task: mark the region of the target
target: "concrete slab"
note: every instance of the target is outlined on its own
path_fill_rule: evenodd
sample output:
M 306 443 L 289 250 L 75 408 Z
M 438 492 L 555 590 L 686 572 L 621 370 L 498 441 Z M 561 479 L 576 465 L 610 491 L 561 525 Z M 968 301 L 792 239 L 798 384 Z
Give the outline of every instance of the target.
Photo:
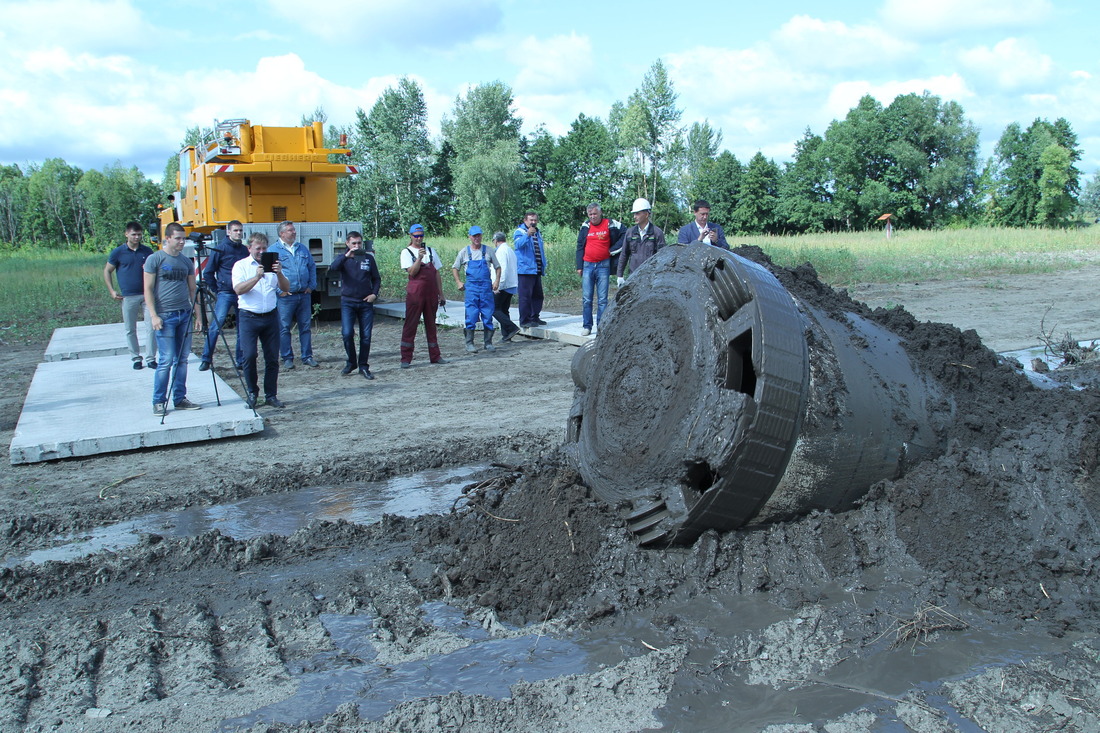
M 264 430 L 264 423 L 223 380 L 215 375 L 221 406 L 216 405 L 213 372 L 198 373 L 198 358 L 191 355 L 188 372 L 188 399 L 204 406 L 200 411 L 170 411 L 163 422 L 152 414 L 152 387 L 154 370 L 133 371 L 126 355 L 45 362 L 39 365 L 31 384 L 10 447 L 10 463 L 17 464 L 252 434 Z
M 44 355 L 44 360 L 48 362 L 129 354 L 123 322 L 55 329 Z M 144 323 L 139 321 L 138 332 L 139 344 L 144 355 L 146 343 Z
M 521 329 L 520 333 L 530 337 L 557 341 L 579 346 L 595 338 L 595 333 L 589 336 L 582 336 L 582 316 L 550 312 L 544 312 L 540 315 L 547 325 L 533 328 Z M 437 318 L 437 324 L 442 327 L 464 327 L 465 307 L 462 301 L 447 300 L 446 311 L 440 310 L 439 316 L 447 315 L 445 319 Z M 376 313 L 404 320 L 405 310 L 404 302 L 378 304 L 375 308 Z M 513 321 L 518 324 L 519 316 L 517 308 L 511 308 L 509 314 Z

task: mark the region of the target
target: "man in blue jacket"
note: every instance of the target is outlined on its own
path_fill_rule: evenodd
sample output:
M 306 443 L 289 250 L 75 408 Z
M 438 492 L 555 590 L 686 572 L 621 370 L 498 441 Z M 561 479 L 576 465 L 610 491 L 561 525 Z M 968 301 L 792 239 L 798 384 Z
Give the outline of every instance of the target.
M 208 334 L 199 365 L 199 371 L 206 371 L 210 369 L 219 334 L 231 306 L 236 306 L 238 299 L 232 284 L 232 269 L 236 262 L 250 256 L 248 248 L 243 244 L 243 224 L 237 220 L 231 220 L 226 227 L 226 237 L 210 255 L 203 270 L 203 281 L 209 290 L 216 292 L 213 321 L 209 326 Z M 242 365 L 241 346 L 238 338 L 235 349 L 235 365 Z
M 283 369 L 290 370 L 294 368 L 294 357 L 291 339 L 291 328 L 296 323 L 298 327 L 301 351 L 301 361 L 305 366 L 316 367 L 320 365 L 314 360 L 311 339 L 311 320 L 312 316 L 311 293 L 317 287 L 316 266 L 311 253 L 305 245 L 297 241 L 294 222 L 284 221 L 278 227 L 279 241 L 269 249 L 278 255 L 282 272 L 290 284 L 290 293 L 278 299 L 278 311 L 280 326 L 280 347 Z
M 515 253 L 517 260 L 519 324 L 523 329 L 547 324 L 539 318 L 544 300 L 542 277 L 546 271 L 548 262 L 545 250 L 545 244 L 538 228 L 538 214 L 532 210 L 525 213 L 523 222 L 514 232 L 513 236 Z

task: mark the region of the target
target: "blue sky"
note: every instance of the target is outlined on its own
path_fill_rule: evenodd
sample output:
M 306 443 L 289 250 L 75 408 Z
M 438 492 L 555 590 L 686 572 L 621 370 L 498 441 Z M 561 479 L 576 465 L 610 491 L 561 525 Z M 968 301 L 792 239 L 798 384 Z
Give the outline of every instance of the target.
M 579 113 L 605 118 L 613 101 L 626 99 L 656 59 L 666 63 L 684 111 L 683 124 L 706 120 L 723 132 L 723 146 L 745 161 L 758 150 L 780 162 L 790 159 L 795 142 L 807 127 L 819 134 L 869 92 L 886 105 L 898 94 L 926 91 L 959 102 L 980 131 L 984 157 L 1008 123 L 1065 117 L 1071 122 L 1085 155 L 1079 166 L 1090 175 L 1100 167 L 1100 54 L 1094 37 L 1100 27 L 1100 10 L 1095 2 L 1048 0 L 906 0 L 703 4 L 695 3 L 484 0 L 399 2 L 395 0 L 329 0 L 313 3 L 284 0 L 196 0 L 186 3 L 137 0 L 0 0 L 0 162 L 25 164 L 56 156 L 87 169 L 120 161 L 158 177 L 190 125 L 210 126 L 215 118 L 248 117 L 256 124 L 291 125 L 320 104 L 334 123 L 346 124 L 404 74 L 415 78 L 424 88 L 433 135 L 459 93 L 478 83 L 499 80 L 511 85 L 525 133 L 540 125 L 562 135 Z

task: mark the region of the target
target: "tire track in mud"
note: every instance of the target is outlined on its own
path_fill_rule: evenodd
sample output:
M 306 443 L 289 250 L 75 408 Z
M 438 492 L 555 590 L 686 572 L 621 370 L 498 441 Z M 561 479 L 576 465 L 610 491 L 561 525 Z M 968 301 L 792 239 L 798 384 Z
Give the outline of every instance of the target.
M 294 547 L 284 538 L 264 543 L 214 541 L 220 551 L 209 557 L 210 538 L 160 543 L 130 556 L 92 556 L 81 573 L 70 568 L 49 580 L 64 564 L 35 567 L 20 579 L 39 597 L 16 602 L 7 593 L 0 633 L 0 732 L 90 727 L 92 731 L 134 726 L 142 730 L 187 731 L 215 728 L 223 719 L 238 717 L 291 694 L 297 685 L 292 671 L 306 669 L 316 654 L 336 649 L 321 615 L 356 611 L 376 597 L 385 605 L 397 604 L 386 595 L 408 599 L 408 590 L 390 592 L 379 576 L 402 578 L 387 568 L 375 573 L 370 564 L 383 562 L 387 553 L 348 556 L 346 541 L 334 541 L 321 526 L 319 544 L 336 548 Z M 98 723 L 85 714 L 90 708 L 110 709 L 110 717 Z M 90 576 L 100 579 L 92 585 L 82 581 Z M 360 535 L 362 528 L 340 530 Z

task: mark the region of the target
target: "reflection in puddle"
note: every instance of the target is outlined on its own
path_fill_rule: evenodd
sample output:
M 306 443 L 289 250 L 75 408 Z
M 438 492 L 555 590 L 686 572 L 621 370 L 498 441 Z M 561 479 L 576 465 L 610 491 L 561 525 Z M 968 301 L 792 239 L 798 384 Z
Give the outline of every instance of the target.
M 382 665 L 371 662 L 377 653 L 369 639 L 374 620 L 365 615 L 322 614 L 321 620 L 338 650 L 315 655 L 310 661 L 290 671 L 299 679 L 298 693 L 285 700 L 259 709 L 248 715 L 224 721 L 221 730 L 235 730 L 261 723 L 295 724 L 305 719 L 317 721 L 350 701 L 357 704 L 362 719 L 379 719 L 401 701 L 458 692 L 504 699 L 511 685 L 586 672 L 585 653 L 573 642 L 532 634 L 518 637 L 493 639 L 481 626 L 471 622 L 456 609 L 438 601 L 422 605 L 426 620 L 470 643 L 451 652 L 393 665 Z
M 289 535 L 316 520 L 336 521 L 340 519 L 359 524 L 370 524 L 380 520 L 385 513 L 410 517 L 447 511 L 474 474 L 487 468 L 485 464 L 458 467 L 432 469 L 383 481 L 351 486 L 303 489 L 299 491 L 256 496 L 233 503 L 152 514 L 85 532 L 55 538 L 58 546 L 33 552 L 25 556 L 4 559 L 3 567 L 13 567 L 19 564 L 71 560 L 105 550 L 117 551 L 137 544 L 141 534 L 153 533 L 170 539 L 195 536 L 217 529 L 221 534 L 240 540 L 267 534 Z

